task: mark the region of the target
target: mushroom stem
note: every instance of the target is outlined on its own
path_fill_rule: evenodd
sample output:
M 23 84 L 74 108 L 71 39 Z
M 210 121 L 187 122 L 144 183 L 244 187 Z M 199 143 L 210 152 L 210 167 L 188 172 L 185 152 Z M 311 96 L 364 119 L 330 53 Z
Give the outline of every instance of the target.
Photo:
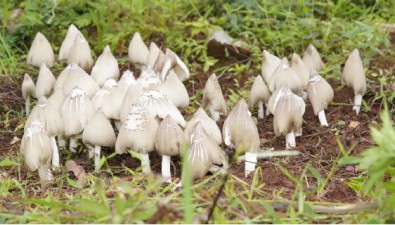
M 215 111 L 212 107 L 211 105 L 209 108 L 211 118 L 216 122 L 219 120 L 220 114 L 219 112 Z
M 246 152 L 245 155 L 245 175 L 246 177 L 252 172 L 256 169 L 255 168 L 257 161 L 257 157 L 256 153 L 248 152 Z
M 58 148 L 56 141 L 55 136 L 51 136 L 51 141 L 53 152 L 52 161 L 52 165 L 55 167 L 60 167 L 59 151 Z
M 94 148 L 90 147 L 88 150 L 88 158 L 90 159 L 94 157 Z
M 26 115 L 29 115 L 30 113 L 30 104 L 31 98 L 29 94 L 26 98 L 25 103 L 25 111 Z
M 47 181 L 51 180 L 53 176 L 48 164 L 43 164 L 38 167 L 38 171 L 39 175 L 41 181 Z
M 354 98 L 354 103 L 353 110 L 355 110 L 357 115 L 359 114 L 362 102 L 362 97 L 364 97 L 360 94 L 356 94 Z
M 64 148 L 66 146 L 66 142 L 61 134 L 60 136 L 59 134 L 58 139 L 58 147 L 60 148 Z
M 303 90 L 302 94 L 301 98 L 302 97 L 304 101 L 306 101 L 308 97 L 308 94 L 305 90 L 304 92 Z
M 322 110 L 318 112 L 318 117 L 321 125 L 324 126 L 328 126 L 328 123 L 326 119 L 325 111 L 323 110 Z
M 142 173 L 145 174 L 150 174 L 151 172 L 150 165 L 149 154 L 147 153 L 141 153 L 141 157 Z
M 99 169 L 100 154 L 101 152 L 101 146 L 95 146 L 94 149 L 94 157 L 95 171 L 98 171 Z
M 70 137 L 69 148 L 71 152 L 75 153 L 78 146 L 76 142 L 76 138 L 74 137 Z
M 295 132 L 291 131 L 293 132 L 288 133 L 286 136 L 286 148 L 291 148 L 296 147 L 295 134 Z
M 171 174 L 170 167 L 171 156 L 163 155 L 162 156 L 162 175 L 164 179 L 165 177 L 165 182 L 170 183 L 172 182 L 171 178 Z
M 258 117 L 259 119 L 263 119 L 264 117 L 264 110 L 263 101 L 259 101 L 258 104 Z

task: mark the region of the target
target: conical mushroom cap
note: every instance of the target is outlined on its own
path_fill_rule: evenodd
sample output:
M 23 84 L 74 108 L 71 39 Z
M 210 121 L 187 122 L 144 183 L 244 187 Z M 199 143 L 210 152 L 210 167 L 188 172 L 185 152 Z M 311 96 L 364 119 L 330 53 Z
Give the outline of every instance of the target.
M 156 42 L 151 42 L 149 49 L 149 53 L 147 62 L 147 66 L 153 69 L 154 69 L 155 64 L 158 58 L 159 54 L 161 50 L 159 48 L 155 43 Z
M 303 89 L 303 84 L 299 77 L 287 63 L 283 60 L 275 71 L 270 79 L 268 86 L 270 91 L 273 93 L 274 92 L 278 89 L 283 82 L 286 82 L 291 90 L 296 94 L 300 96 L 302 95 Z
M 212 110 L 217 111 L 221 113 L 225 116 L 227 115 L 227 111 L 226 104 L 223 94 L 216 75 L 213 73 L 209 78 L 206 83 L 203 92 L 202 107 L 205 108 L 212 108 Z
M 148 67 L 143 69 L 142 69 L 140 77 L 136 80 L 141 86 L 144 89 L 142 90 L 154 89 L 158 87 L 162 82 L 154 71 L 154 70 Z
M 314 112 L 315 116 L 316 115 L 322 110 L 326 109 L 328 106 L 333 100 L 334 96 L 334 92 L 330 84 L 315 71 L 312 71 L 307 89 L 308 96 L 312 105 Z
M 168 115 L 165 118 L 160 124 L 156 135 L 155 146 L 160 155 L 175 156 L 180 154 L 180 149 L 181 145 L 185 140 L 183 131 L 179 125 Z
M 260 144 L 260 140 L 258 130 L 254 120 L 253 120 L 251 116 L 251 112 L 248 110 L 248 106 L 246 102 L 243 98 L 240 98 L 225 120 L 224 123 L 222 132 L 224 141 L 226 145 L 250 152 L 255 152 L 259 150 Z
M 354 49 L 348 58 L 345 64 L 341 77 L 342 83 L 349 87 L 353 88 L 354 92 L 354 94 L 359 94 L 364 95 L 366 91 L 366 80 L 365 73 L 363 67 L 362 61 L 360 57 L 358 49 Z
M 172 64 L 172 67 L 174 71 L 177 75 L 180 80 L 183 81 L 189 78 L 190 74 L 188 69 L 184 62 L 180 59 L 178 55 L 168 48 L 167 48 L 165 53 L 167 57 L 171 60 Z M 161 78 L 164 79 L 164 77 Z
M 49 136 L 53 136 L 62 135 L 64 130 L 64 127 L 62 119 L 58 109 L 51 105 L 45 96 L 41 96 L 38 100 L 37 105 L 34 107 L 25 124 L 25 133 L 28 127 L 30 127 L 33 122 L 38 121 L 42 124 L 43 128 L 45 131 Z
M 249 106 L 251 107 L 253 106 L 260 101 L 262 101 L 265 103 L 267 103 L 270 97 L 270 93 L 268 88 L 264 82 L 262 77 L 258 75 L 254 80 L 250 93 Z
M 65 39 L 63 41 L 61 46 L 59 50 L 59 54 L 58 59 L 60 61 L 64 61 L 68 59 L 69 52 L 72 46 L 77 35 L 79 34 L 82 36 L 83 36 L 82 34 L 74 24 L 71 24 L 68 29 Z
M 96 82 L 82 69 L 76 64 L 72 63 L 74 64 L 69 65 L 65 75 L 64 74 L 65 77 L 62 85 L 62 89 L 63 93 L 68 93 L 76 86 L 77 86 L 83 90 L 83 91 L 89 98 L 93 96 L 100 89 Z M 63 73 L 58 77 L 58 81 L 59 80 Z
M 84 129 L 82 136 L 83 143 L 86 144 L 93 146 L 103 146 L 112 147 L 115 145 L 116 139 L 115 133 L 113 128 L 110 122 L 105 116 L 103 112 L 100 111 L 102 110 L 97 110 L 93 115 L 88 121 Z
M 120 72 L 119 73 L 118 63 L 116 59 L 111 52 L 110 47 L 107 45 L 104 49 L 103 53 L 99 56 L 95 64 L 92 69 L 91 76 L 97 83 L 100 87 L 104 85 L 104 83 L 107 79 L 111 78 L 118 81 Z
M 278 57 L 269 53 L 268 51 L 264 50 L 263 52 L 264 60 L 262 61 L 262 65 L 261 74 L 266 83 L 269 83 L 269 81 L 273 73 L 279 65 L 281 61 Z
M 169 74 L 166 79 L 164 83 L 160 84 L 157 90 L 161 92 L 166 95 L 169 100 L 177 107 L 180 108 L 184 108 L 188 106 L 189 104 L 189 96 L 186 88 L 184 84 L 180 81 L 178 77 L 173 70 L 170 70 Z
M 199 108 L 194 114 L 193 116 L 186 124 L 184 132 L 186 137 L 189 139 L 190 135 L 191 136 L 193 128 L 197 122 L 200 122 L 208 135 L 219 145 L 222 143 L 222 135 L 220 130 L 218 126 L 214 120 L 210 118 L 207 114 L 203 109 L 204 108 Z
M 24 75 L 24 79 L 22 85 L 22 96 L 25 101 L 27 97 L 30 96 L 36 97 L 36 88 L 33 81 L 30 76 L 26 73 Z
M 95 111 L 99 109 L 100 109 L 103 111 L 107 118 L 109 118 L 105 112 L 104 111 L 106 110 L 102 110 L 108 105 L 112 105 L 110 104 L 112 103 L 108 104 L 108 99 L 106 99 L 107 95 L 109 95 L 117 86 L 117 84 L 115 80 L 111 78 L 107 80 L 106 81 L 103 86 L 91 99 L 91 101 L 93 105 Z
M 67 63 L 70 64 L 75 63 L 79 65 L 82 69 L 86 71 L 90 71 L 93 65 L 93 60 L 91 54 L 91 50 L 89 44 L 86 39 L 81 35 L 83 34 L 77 34 L 76 36 L 73 44 L 69 51 L 69 54 L 67 59 Z
M 49 42 L 41 32 L 38 32 L 35 37 L 29 51 L 27 59 L 27 63 L 34 66 L 39 67 L 40 67 L 42 63 L 46 64 L 48 67 L 52 67 L 55 60 L 54 57 L 54 53 L 51 45 Z
M 140 35 L 139 32 L 135 32 L 129 46 L 128 51 L 129 61 L 138 67 L 147 65 L 148 57 L 150 52 L 148 48 L 145 44 Z
M 123 98 L 122 101 L 120 112 L 120 119 L 121 123 L 123 123 L 128 115 L 130 111 L 133 104 L 141 97 L 144 92 L 140 84 L 139 83 L 135 83 L 130 85 L 126 94 Z
M 310 75 L 308 67 L 305 64 L 298 54 L 294 53 L 292 56 L 291 65 L 291 67 L 294 71 L 299 77 L 303 84 L 303 87 L 306 91 L 309 80 Z
M 147 109 L 136 102 L 133 106 L 119 132 L 115 146 L 116 152 L 119 154 L 125 153 L 128 148 L 141 153 L 147 153 L 153 151 L 155 148 L 155 142 L 157 131 L 159 126 L 157 120 L 146 110 Z
M 55 85 L 56 79 L 53 74 L 48 67 L 44 64 L 43 63 L 40 67 L 40 69 L 36 84 L 36 94 L 37 98 L 40 98 L 42 96 L 46 96 L 46 97 L 50 95 Z
M 60 112 L 60 107 L 64 99 L 64 96 L 61 88 L 57 88 L 53 93 L 48 99 L 49 103 Z
M 122 89 L 124 91 L 125 95 L 130 85 L 135 83 L 136 81 L 135 77 L 134 76 L 133 72 L 129 71 L 131 70 L 126 70 L 122 75 L 119 81 L 118 82 L 118 88 Z
M 94 113 L 93 106 L 89 98 L 83 91 L 77 86 L 72 89 L 63 101 L 60 110 L 61 116 L 63 120 L 65 136 L 69 136 L 74 135 L 80 133 L 84 128 L 88 120 Z
M 311 44 L 307 47 L 307 48 L 303 56 L 303 61 L 309 70 L 312 69 L 313 69 L 318 72 L 323 68 L 324 64 L 321 58 L 319 53 L 315 47 Z

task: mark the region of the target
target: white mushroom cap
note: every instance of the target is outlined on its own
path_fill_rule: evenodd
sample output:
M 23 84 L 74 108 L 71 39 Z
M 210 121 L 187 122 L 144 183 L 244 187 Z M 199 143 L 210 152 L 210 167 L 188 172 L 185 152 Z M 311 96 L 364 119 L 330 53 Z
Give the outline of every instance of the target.
M 210 118 L 204 110 L 203 108 L 199 108 L 194 114 L 192 118 L 188 121 L 185 127 L 184 134 L 185 132 L 185 137 L 189 138 L 191 136 L 193 128 L 197 122 L 200 122 L 208 135 L 219 145 L 222 143 L 222 135 L 220 130 L 218 126 L 214 120 Z
M 248 152 L 257 152 L 260 146 L 260 142 L 259 133 L 255 122 L 251 116 L 251 112 L 249 111 L 248 106 L 246 102 L 243 98 L 240 98 L 225 120 L 223 125 L 222 132 L 224 142 L 227 146 L 234 147 L 239 150 L 244 150 Z
M 160 155 L 175 156 L 180 154 L 180 148 L 182 143 L 185 142 L 184 134 L 182 128 L 168 115 L 163 120 L 160 124 L 156 135 L 155 145 L 157 150 Z
M 67 67 L 67 72 L 63 75 L 63 70 L 62 72 L 58 79 L 59 80 L 63 76 L 65 76 L 62 86 L 62 90 L 64 94 L 66 94 L 70 92 L 75 86 L 79 86 L 87 96 L 91 97 L 99 90 L 99 86 L 97 84 L 84 70 L 80 68 L 77 64 L 73 63 Z M 57 86 L 56 83 L 55 86 Z
M 281 61 L 278 57 L 269 53 L 268 51 L 264 50 L 263 52 L 264 60 L 262 61 L 262 65 L 261 74 L 266 83 L 269 83 L 269 81 L 273 73 L 277 68 L 279 65 Z
M 147 62 L 147 66 L 151 68 L 154 68 L 156 62 L 158 58 L 159 54 L 161 51 L 157 45 L 153 42 L 151 42 L 150 45 L 149 49 L 149 53 Z
M 92 69 L 91 76 L 97 83 L 100 87 L 103 86 L 104 82 L 109 78 L 113 78 L 114 80 L 118 80 L 120 72 L 119 73 L 118 63 L 116 59 L 111 52 L 111 48 L 107 45 L 104 49 L 103 53 L 99 56 L 95 64 Z
M 326 109 L 328 106 L 333 100 L 334 96 L 334 92 L 330 84 L 315 71 L 312 70 L 307 90 L 308 96 L 312 105 L 314 112 L 315 116 L 316 115 L 322 110 Z
M 294 53 L 293 53 L 291 61 L 291 67 L 294 71 L 299 77 L 303 84 L 303 87 L 306 91 L 309 80 L 310 74 L 309 69 L 305 64 L 298 54 Z
M 180 59 L 180 57 L 171 50 L 168 48 L 167 48 L 165 53 L 166 55 L 171 61 L 172 66 L 171 67 L 177 75 L 181 81 L 183 81 L 189 78 L 190 74 L 188 69 L 184 62 Z M 163 75 L 162 73 L 162 79 L 163 81 L 165 77 L 163 76 L 166 76 L 168 71 L 165 71 Z
M 60 111 L 63 121 L 64 127 L 64 134 L 67 136 L 75 135 L 81 132 L 84 128 L 88 120 L 94 113 L 93 105 L 89 98 L 83 91 L 77 86 L 71 90 L 67 96 L 63 101 L 61 106 Z
M 64 96 L 61 88 L 57 88 L 48 99 L 49 103 L 60 112 L 60 107 L 64 99 Z
M 36 88 L 33 81 L 30 76 L 26 73 L 24 75 L 24 79 L 22 85 L 22 96 L 25 101 L 29 95 L 30 96 L 36 97 Z
M 226 104 L 223 94 L 216 75 L 213 73 L 209 78 L 206 83 L 203 92 L 202 107 L 204 108 L 208 108 L 213 111 L 219 112 L 219 113 L 224 115 L 225 116 L 227 115 L 227 111 Z M 213 118 L 213 115 L 210 116 Z
M 273 74 L 268 84 L 269 89 L 272 93 L 276 91 L 280 86 L 283 82 L 286 82 L 292 91 L 296 94 L 300 96 L 302 96 L 303 90 L 303 84 L 299 77 L 289 65 L 285 57 Z
M 67 59 L 67 63 L 70 64 L 75 63 L 77 64 L 86 71 L 92 70 L 91 69 L 93 65 L 93 60 L 91 54 L 91 50 L 89 44 L 86 39 L 81 35 L 83 34 L 77 34 L 76 36 L 73 44 L 69 51 L 69 54 Z
M 149 113 L 145 107 L 137 103 L 136 102 L 133 106 L 121 128 L 116 141 L 115 148 L 117 153 L 121 154 L 126 152 L 127 148 L 129 148 L 140 153 L 147 153 L 153 151 L 155 148 L 155 142 L 157 131 L 159 126 L 157 121 L 154 116 Z
M 66 36 L 62 43 L 61 48 L 60 46 L 58 60 L 60 61 L 67 60 L 68 58 L 69 52 L 72 46 L 77 35 L 79 34 L 82 36 L 83 36 L 82 34 L 74 24 L 71 24 L 68 29 Z
M 47 66 L 43 63 L 40 67 L 40 69 L 36 84 L 36 94 L 37 98 L 41 97 L 42 96 L 46 96 L 46 97 L 50 95 L 55 85 L 56 79 L 53 74 Z
M 120 112 L 122 107 L 122 103 L 125 96 L 125 92 L 121 89 L 116 86 L 114 86 L 107 95 L 103 96 L 104 104 L 102 105 L 102 109 L 107 118 L 116 120 L 120 120 Z M 109 81 L 110 80 L 107 80 L 104 86 L 104 88 Z
M 365 73 L 363 67 L 362 61 L 360 57 L 358 49 L 354 49 L 348 58 L 343 69 L 341 76 L 342 83 L 349 87 L 351 87 L 354 91 L 355 96 L 357 94 L 364 95 L 366 91 L 366 80 Z
M 148 57 L 150 52 L 148 48 L 145 44 L 140 35 L 139 32 L 135 32 L 131 41 L 129 45 L 128 51 L 129 61 L 138 67 L 147 65 Z
M 161 81 L 152 68 L 148 67 L 142 69 L 140 76 L 136 81 L 140 84 L 141 84 L 141 87 L 145 90 L 149 89 L 153 89 L 157 87 L 162 83 Z
M 169 74 L 166 78 L 165 82 L 159 85 L 160 86 L 156 89 L 158 90 L 167 96 L 167 97 L 176 107 L 180 108 L 184 108 L 188 106 L 189 104 L 189 96 L 186 88 L 184 84 L 180 81 L 178 77 L 173 70 L 169 70 Z
M 103 112 L 100 109 L 95 112 L 91 118 L 89 118 L 82 135 L 82 139 L 83 143 L 88 145 L 95 146 L 104 146 L 111 147 L 115 146 L 116 138 L 114 130 L 110 122 L 105 116 Z
M 323 68 L 324 64 L 321 58 L 319 53 L 315 47 L 311 44 L 310 44 L 304 53 L 303 57 L 303 61 L 305 64 L 309 69 L 313 69 L 318 72 Z
M 99 109 L 103 109 L 107 102 L 105 99 L 105 96 L 109 95 L 117 84 L 115 80 L 111 79 L 108 79 L 103 86 L 91 99 L 91 101 L 93 105 L 95 111 Z
M 122 102 L 120 112 L 120 120 L 122 124 L 126 119 L 134 103 L 141 97 L 144 92 L 140 84 L 138 83 L 133 83 L 135 84 L 131 84 L 128 89 L 122 100 Z
M 254 80 L 251 90 L 250 94 L 249 105 L 251 107 L 258 103 L 260 101 L 267 103 L 270 97 L 270 93 L 268 88 L 263 80 L 263 78 L 262 77 L 258 75 Z
M 38 32 L 35 37 L 29 51 L 27 59 L 27 63 L 34 66 L 39 67 L 40 67 L 42 63 L 46 64 L 48 67 L 52 67 L 55 60 L 54 57 L 54 53 L 51 45 L 49 42 L 42 33 Z
M 163 51 L 159 49 L 158 55 L 153 68 L 154 68 L 154 72 L 155 70 L 160 76 L 163 70 L 164 76 L 165 76 L 170 68 L 171 68 L 171 59 L 168 58 Z

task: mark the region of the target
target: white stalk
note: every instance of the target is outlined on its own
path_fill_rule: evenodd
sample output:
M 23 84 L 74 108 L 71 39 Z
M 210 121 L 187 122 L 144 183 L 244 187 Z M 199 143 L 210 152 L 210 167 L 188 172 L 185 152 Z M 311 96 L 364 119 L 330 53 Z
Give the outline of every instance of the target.
M 52 179 L 53 177 L 51 170 L 50 170 L 48 165 L 46 164 L 42 164 L 44 165 L 39 165 L 38 170 L 39 176 L 41 181 L 48 181 Z
M 264 112 L 263 101 L 259 101 L 258 104 L 258 117 L 259 119 L 263 119 L 264 117 Z
M 76 142 L 76 138 L 74 137 L 70 137 L 69 148 L 71 152 L 75 153 L 78 146 Z
M 328 123 L 326 119 L 325 111 L 323 110 L 322 110 L 318 112 L 318 117 L 321 125 L 324 126 L 328 126 Z
M 291 148 L 296 147 L 295 134 L 294 132 L 291 132 L 287 134 L 286 137 L 286 148 Z
M 362 97 L 364 97 L 360 94 L 356 94 L 354 98 L 354 103 L 353 110 L 355 110 L 357 115 L 359 114 L 362 102 Z
M 142 152 L 141 157 L 142 173 L 145 174 L 150 174 L 151 172 L 150 165 L 149 154 L 147 153 L 143 154 Z
M 170 166 L 171 156 L 163 155 L 162 158 L 162 175 L 165 180 L 165 182 L 170 183 L 172 182 L 171 177 L 171 173 Z
M 94 157 L 94 148 L 90 147 L 89 146 L 88 153 L 88 158 L 90 159 Z
M 212 106 L 210 106 L 209 109 L 211 118 L 216 122 L 219 120 L 220 114 L 220 113 L 212 109 Z
M 26 115 L 29 115 L 30 113 L 30 102 L 31 98 L 30 95 L 28 95 L 25 101 L 25 111 Z
M 65 148 L 66 144 L 66 142 L 62 135 L 59 135 L 58 138 L 58 147 L 61 148 Z
M 56 141 L 55 136 L 52 136 L 51 138 L 52 150 L 53 148 L 52 164 L 55 167 L 60 167 L 59 151 L 58 148 Z
M 257 157 L 256 153 L 249 152 L 245 152 L 245 175 L 246 177 L 252 172 L 255 170 L 256 162 L 257 164 Z
M 101 146 L 95 146 L 94 149 L 94 157 L 95 171 L 98 171 L 99 169 L 100 154 L 101 152 Z

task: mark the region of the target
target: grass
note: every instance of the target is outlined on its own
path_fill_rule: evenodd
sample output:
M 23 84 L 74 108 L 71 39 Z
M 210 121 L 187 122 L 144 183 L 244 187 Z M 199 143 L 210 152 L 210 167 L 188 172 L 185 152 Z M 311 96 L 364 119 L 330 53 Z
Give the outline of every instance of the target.
M 294 52 L 301 54 L 310 43 L 314 44 L 324 58 L 325 68 L 321 73 L 324 77 L 338 80 L 342 64 L 354 47 L 359 49 L 366 69 L 368 88 L 362 111 L 369 112 L 379 104 L 381 109 L 387 102 L 389 113 L 394 113 L 394 91 L 388 87 L 395 82 L 394 71 L 395 54 L 388 30 L 382 30 L 382 23 L 395 23 L 395 5 L 390 1 L 348 0 L 326 1 L 241 1 L 162 0 L 110 1 L 47 0 L 43 1 L 5 1 L 1 2 L 0 61 L 0 80 L 9 80 L 10 87 L 2 86 L 0 92 L 15 93 L 23 73 L 27 72 L 36 78 L 38 71 L 25 64 L 28 50 L 36 32 L 41 31 L 53 45 L 54 51 L 58 51 L 70 23 L 74 23 L 88 39 L 95 59 L 101 53 L 105 45 L 109 44 L 121 65 L 127 63 L 127 48 L 134 32 L 139 31 L 146 42 L 153 41 L 178 53 L 191 70 L 192 78 L 204 74 L 214 72 L 220 77 L 220 81 L 229 81 L 233 84 L 227 89 L 230 107 L 235 103 L 239 97 L 247 98 L 253 78 L 261 71 L 262 51 L 266 49 L 281 57 L 289 57 Z M 114 159 L 120 160 L 120 156 L 108 154 L 102 157 L 100 173 L 88 173 L 87 181 L 82 185 L 76 183 L 66 171 L 61 171 L 54 180 L 44 185 L 38 182 L 36 175 L 27 171 L 19 154 L 19 141 L 9 144 L 10 139 L 0 139 L 3 143 L 0 150 L 8 153 L 0 157 L 0 223 L 193 223 L 203 223 L 222 182 L 222 176 L 218 173 L 207 176 L 198 182 L 183 180 L 184 188 L 173 190 L 174 185 L 164 186 L 154 177 L 146 177 L 140 174 L 136 168 L 129 168 L 125 165 L 114 165 L 109 162 Z M 322 197 L 343 166 L 358 162 L 351 154 L 354 146 L 346 147 L 341 140 L 336 147 L 340 153 L 328 161 L 329 169 L 323 172 L 311 158 L 298 172 L 292 170 L 293 159 L 275 158 L 263 163 L 278 171 L 288 185 L 271 190 L 267 181 L 270 174 L 265 167 L 258 167 L 250 179 L 245 179 L 238 173 L 242 165 L 236 165 L 232 170 L 213 214 L 213 223 L 362 223 L 393 221 L 394 209 L 383 203 L 377 210 L 345 215 L 315 212 L 315 206 L 342 206 L 347 204 L 340 202 L 326 202 Z M 216 59 L 208 54 L 206 37 L 215 29 L 223 29 L 234 38 L 244 41 L 249 47 L 251 55 L 242 61 L 228 55 L 223 59 Z M 0 105 L 1 137 L 22 137 L 24 118 L 17 101 L 6 100 Z M 392 182 L 384 183 L 381 175 L 377 181 L 379 185 L 369 190 L 361 190 L 372 173 L 365 167 L 366 171 L 353 178 L 347 178 L 347 183 L 359 196 L 359 202 L 382 200 L 386 194 L 393 192 Z M 194 90 L 186 114 L 190 115 L 199 107 L 202 94 L 196 79 L 190 79 L 186 84 Z M 338 120 L 343 123 L 334 125 L 330 132 L 343 137 L 348 132 L 344 120 Z M 333 107 L 348 106 L 348 102 L 334 102 Z M 54 72 L 57 73 L 64 67 L 56 63 Z M 380 191 L 380 199 L 374 198 L 374 191 Z M 384 143 L 380 143 L 386 149 L 390 148 Z M 68 158 L 72 158 L 70 154 L 63 153 Z M 393 174 L 392 166 L 388 173 Z

